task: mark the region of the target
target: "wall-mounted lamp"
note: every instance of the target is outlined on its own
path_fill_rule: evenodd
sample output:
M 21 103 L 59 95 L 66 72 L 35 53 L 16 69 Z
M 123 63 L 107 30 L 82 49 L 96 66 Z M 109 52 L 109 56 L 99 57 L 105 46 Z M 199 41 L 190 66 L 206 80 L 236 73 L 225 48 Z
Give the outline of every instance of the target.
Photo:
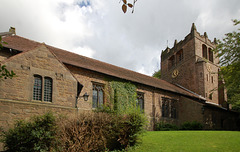
M 89 95 L 86 93 L 82 96 L 79 96 L 84 98 L 84 101 L 88 101 L 88 99 Z
M 76 107 L 77 109 L 78 102 L 78 98 L 82 98 L 80 97 L 84 98 L 84 101 L 88 101 L 88 99 L 89 95 L 86 93 L 82 96 L 76 96 L 75 108 Z

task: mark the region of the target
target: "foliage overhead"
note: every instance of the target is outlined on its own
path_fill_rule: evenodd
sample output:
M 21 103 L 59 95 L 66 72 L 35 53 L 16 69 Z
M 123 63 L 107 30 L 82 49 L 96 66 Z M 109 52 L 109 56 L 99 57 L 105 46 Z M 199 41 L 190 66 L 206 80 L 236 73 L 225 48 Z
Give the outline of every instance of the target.
M 127 0 L 120 0 L 120 2 L 123 2 L 122 9 L 122 10 L 125 14 L 127 12 L 127 8 L 133 9 L 132 10 L 132 14 L 134 12 L 135 2 L 136 4 L 137 0 L 133 0 L 133 3 L 128 3 Z
M 5 65 L 1 65 L 0 63 L 0 80 L 10 78 L 11 79 L 16 75 L 12 70 L 10 71 L 7 69 Z M 8 44 L 6 42 L 2 42 L 2 38 L 0 35 L 0 50 L 3 48 L 2 43 L 4 44 Z
M 159 70 L 154 72 L 152 76 L 156 78 L 161 79 L 161 69 Z
M 218 43 L 215 52 L 218 53 L 218 57 L 220 58 L 220 63 L 223 67 L 221 69 L 221 73 L 223 76 L 227 90 L 228 97 L 228 101 L 233 104 L 233 108 L 238 109 L 240 110 L 240 33 L 240 29 L 236 29 L 238 30 L 225 34 L 225 36 L 222 40 L 218 40 Z M 236 26 L 240 24 L 240 20 L 233 20 L 234 26 Z

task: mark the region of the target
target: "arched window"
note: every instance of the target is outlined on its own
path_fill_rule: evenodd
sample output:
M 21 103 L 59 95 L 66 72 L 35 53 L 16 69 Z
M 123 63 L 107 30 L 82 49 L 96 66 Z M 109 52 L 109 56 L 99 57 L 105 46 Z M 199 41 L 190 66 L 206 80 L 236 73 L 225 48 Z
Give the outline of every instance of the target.
M 48 77 L 45 77 L 44 82 L 44 101 L 51 102 L 52 102 L 52 79 Z
M 208 59 L 207 56 L 207 49 L 206 45 L 203 44 L 202 47 L 202 54 L 203 58 Z
M 42 77 L 38 75 L 34 75 L 34 79 L 33 94 L 33 100 L 37 100 L 41 101 L 42 99 Z

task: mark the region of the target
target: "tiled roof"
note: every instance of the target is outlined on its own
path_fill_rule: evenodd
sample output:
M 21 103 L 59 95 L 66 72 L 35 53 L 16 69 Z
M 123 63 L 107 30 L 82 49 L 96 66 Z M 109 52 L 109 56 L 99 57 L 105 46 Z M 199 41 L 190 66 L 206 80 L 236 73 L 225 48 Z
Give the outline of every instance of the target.
M 152 87 L 168 91 L 173 92 L 202 100 L 198 96 L 179 87 L 165 81 L 138 73 L 130 70 L 119 67 L 106 63 L 80 55 L 73 53 L 60 49 L 47 45 L 46 45 L 48 49 L 52 51 L 58 58 L 61 61 L 66 64 L 69 64 L 78 67 L 83 68 L 101 73 L 111 76 L 134 82 L 146 85 Z M 35 48 L 41 44 L 41 43 L 30 40 L 16 35 L 11 35 L 13 36 L 7 36 L 3 37 L 3 41 L 7 42 L 7 44 L 3 44 L 3 46 L 9 48 L 14 49 L 20 51 L 26 51 L 31 50 Z

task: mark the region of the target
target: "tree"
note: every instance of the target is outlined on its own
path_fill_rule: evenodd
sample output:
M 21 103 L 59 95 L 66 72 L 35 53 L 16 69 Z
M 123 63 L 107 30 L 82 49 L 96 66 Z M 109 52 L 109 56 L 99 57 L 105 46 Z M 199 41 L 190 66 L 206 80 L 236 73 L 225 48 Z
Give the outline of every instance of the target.
M 161 69 L 159 70 L 154 72 L 152 76 L 156 78 L 161 79 Z
M 16 75 L 13 71 L 9 71 L 6 67 L 6 65 L 1 65 L 0 63 L 0 80 L 10 78 L 11 79 Z M 2 38 L 0 35 L 0 50 L 3 48 L 2 43 L 6 44 L 6 42 L 2 42 Z
M 225 37 L 221 40 L 223 41 L 219 40 L 217 42 L 217 46 L 215 50 L 216 54 L 217 52 L 220 59 L 220 63 L 222 67 L 220 73 L 223 77 L 225 82 L 225 86 L 227 90 L 228 99 L 229 100 L 227 101 L 233 105 L 233 109 L 238 110 L 240 110 L 240 29 L 237 30 L 230 33 L 225 34 Z M 233 20 L 234 26 L 240 25 L 240 21 L 237 20 Z

